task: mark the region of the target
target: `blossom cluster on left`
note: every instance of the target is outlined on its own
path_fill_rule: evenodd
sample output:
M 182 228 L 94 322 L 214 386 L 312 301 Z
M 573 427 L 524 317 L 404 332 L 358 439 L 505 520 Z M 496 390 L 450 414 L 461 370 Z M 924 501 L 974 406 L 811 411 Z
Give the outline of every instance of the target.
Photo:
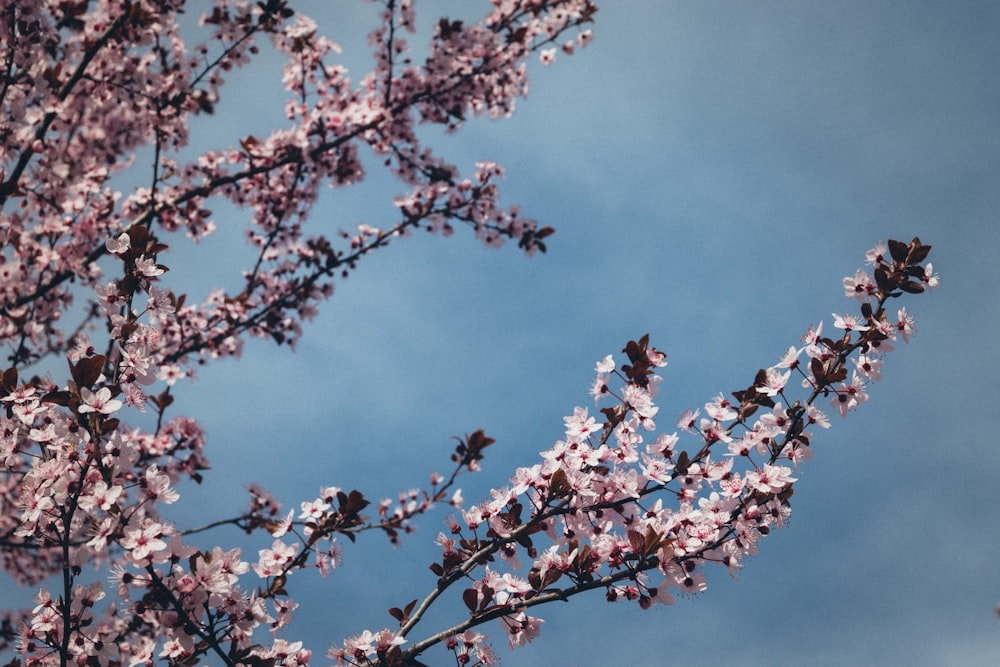
M 424 24 L 430 49 L 419 63 L 406 41 L 418 28 L 412 0 L 383 0 L 369 36 L 373 67 L 353 77 L 335 60 L 340 49 L 288 0 L 224 0 L 186 9 L 184 0 L 0 0 L 0 312 L 0 344 L 6 352 L 0 394 L 0 567 L 23 585 L 40 586 L 33 609 L 3 611 L 0 649 L 15 647 L 25 665 L 187 663 L 208 659 L 225 664 L 305 664 L 312 655 L 300 643 L 277 636 L 297 607 L 284 586 L 293 571 L 309 566 L 327 575 L 341 559 L 336 538 L 375 528 L 397 541 L 413 518 L 449 496 L 456 473 L 476 468 L 485 439 L 456 453 L 454 472 L 363 515 L 370 502 L 357 490 L 329 486 L 290 514 L 262 487 L 250 487 L 250 506 L 242 515 L 184 531 L 163 518 L 162 507 L 177 501 L 182 480 L 200 481 L 207 467 L 205 435 L 195 419 L 171 414 L 175 394 L 206 362 L 241 355 L 247 336 L 293 347 L 321 303 L 369 254 L 418 230 L 445 235 L 463 227 L 490 248 L 510 242 L 528 255 L 544 251 L 552 231 L 500 201 L 502 166 L 485 159 L 463 169 L 446 161 L 415 131 L 419 124 L 437 124 L 454 133 L 471 117 L 507 118 L 527 91 L 527 64 L 553 43 L 585 45 L 596 6 L 588 0 L 496 1 L 479 21 L 431 20 Z M 270 134 L 232 137 L 233 145 L 208 148 L 191 158 L 190 124 L 218 108 L 230 71 L 253 64 L 263 51 L 283 60 L 284 113 Z M 170 278 L 186 266 L 184 252 L 216 229 L 212 208 L 220 202 L 244 211 L 248 222 L 243 270 L 213 288 L 201 302 L 177 291 Z M 385 205 L 386 223 L 331 231 L 311 224 L 310 212 L 322 189 L 362 184 L 370 157 L 398 182 L 401 194 Z M 246 558 L 238 547 L 196 546 L 194 534 L 224 523 L 271 534 L 272 547 Z M 185 10 L 204 11 L 196 27 L 179 20 Z M 141 186 L 117 192 L 125 171 Z M 94 578 L 91 569 L 110 574 L 110 588 Z

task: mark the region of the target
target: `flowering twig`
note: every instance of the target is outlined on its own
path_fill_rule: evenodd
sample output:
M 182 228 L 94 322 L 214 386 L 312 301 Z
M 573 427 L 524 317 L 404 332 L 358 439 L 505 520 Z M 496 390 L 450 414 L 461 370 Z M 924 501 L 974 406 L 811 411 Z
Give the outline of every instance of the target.
M 641 430 L 652 431 L 657 410 L 652 402 L 659 380 L 652 369 L 666 364 L 665 356 L 649 345 L 647 336 L 625 347 L 629 363 L 618 368 L 609 357 L 599 363 L 594 392 L 598 399 L 615 396 L 616 404 L 601 410 L 607 421 L 600 424 L 581 407 L 567 421 L 566 439 L 544 454 L 545 463 L 517 471 L 509 487 L 493 491 L 493 499 L 464 511 L 465 525 L 451 523 L 452 538 L 442 536 L 444 559 L 431 567 L 440 577 L 434 590 L 401 621 L 397 637 L 406 638 L 445 591 L 463 579 L 472 584 L 462 594 L 470 617 L 401 650 L 402 659 L 412 659 L 436 644 L 501 617 L 505 621 L 512 646 L 531 640 L 541 623 L 524 615 L 526 609 L 603 588 L 609 600 L 634 599 L 642 606 L 671 602 L 670 588 L 691 593 L 705 588 L 702 565 L 719 561 L 735 572 L 744 554 L 755 553 L 758 540 L 786 520 L 795 479 L 783 459 L 797 465 L 811 456 L 811 426 L 830 426 L 816 402 L 824 397 L 843 415 L 867 399 L 864 383 L 881 377 L 874 369 L 894 341 L 911 333 L 913 321 L 903 308 L 893 320 L 885 313 L 888 300 L 938 284 L 931 265 L 922 266 L 930 249 L 916 238 L 908 244 L 895 241 L 868 252 L 874 276 L 860 273 L 844 282 L 847 294 L 862 301 L 860 318 L 834 316 L 845 335 L 836 339 L 821 336 L 821 328 L 808 332 L 803 349 L 791 348 L 777 365 L 760 371 L 749 388 L 733 393 L 734 402 L 719 397 L 705 406 L 707 417 L 696 423 L 696 413 L 688 412 L 677 425 L 701 438 L 695 453 L 677 449 L 677 434 L 658 437 L 640 457 Z M 490 569 L 496 555 L 512 563 L 521 552 L 534 560 L 527 579 Z M 791 401 L 788 383 L 792 369 L 801 376 L 806 397 Z M 674 511 L 663 507 L 662 496 L 675 498 L 679 506 Z M 552 545 L 543 551 L 534 543 L 544 534 Z M 610 389 L 611 377 L 623 383 L 619 390 Z M 748 464 L 742 472 L 734 468 L 737 459 Z M 847 383 L 849 360 L 857 367 Z M 712 458 L 719 448 L 725 451 L 721 461 Z M 808 364 L 798 361 L 806 351 Z M 649 579 L 657 571 L 662 581 Z M 570 585 L 554 586 L 564 578 Z

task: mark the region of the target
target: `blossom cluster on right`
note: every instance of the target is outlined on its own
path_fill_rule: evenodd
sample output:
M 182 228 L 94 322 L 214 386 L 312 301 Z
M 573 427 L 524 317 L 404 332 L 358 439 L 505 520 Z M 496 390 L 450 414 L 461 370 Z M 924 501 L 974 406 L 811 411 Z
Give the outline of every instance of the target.
M 761 538 L 786 522 L 800 465 L 810 457 L 814 429 L 831 427 L 823 405 L 844 416 L 868 399 L 868 386 L 881 378 L 883 359 L 898 340 L 908 341 L 915 323 L 904 307 L 889 313 L 888 300 L 938 286 L 932 264 L 922 265 L 931 248 L 918 240 L 877 245 L 866 254 L 871 273 L 862 269 L 844 281 L 845 293 L 861 302 L 859 315 L 833 315 L 837 338 L 823 335 L 823 324 L 808 329 L 799 346 L 792 346 L 773 366 L 759 371 L 751 385 L 727 398 L 720 394 L 699 409 L 686 411 L 676 424 L 678 432 L 655 434 L 660 409 L 654 403 L 662 380 L 656 371 L 667 365 L 666 356 L 650 345 L 647 335 L 623 348 L 627 362 L 617 363 L 611 354 L 597 363 L 592 391 L 598 410 L 578 407 L 565 420 L 565 436 L 541 454 L 539 463 L 517 469 L 507 485 L 493 490 L 489 499 L 461 510 L 438 539 L 443 558 L 432 566 L 441 589 L 463 582 L 468 618 L 441 636 L 461 664 L 490 664 L 494 657 L 484 636 L 471 629 L 498 618 L 512 647 L 527 643 L 539 634 L 543 620 L 526 613 L 534 606 L 600 588 L 609 601 L 633 600 L 643 607 L 672 603 L 675 594 L 694 594 L 706 589 L 704 566 L 717 562 L 735 574 L 747 555 L 756 553 Z M 329 653 L 342 665 L 353 662 L 342 648 Z M 403 655 L 416 655 L 427 647 L 427 641 L 401 650 Z M 693 436 L 694 446 L 681 449 L 682 434 Z M 410 630 L 404 622 L 397 638 Z

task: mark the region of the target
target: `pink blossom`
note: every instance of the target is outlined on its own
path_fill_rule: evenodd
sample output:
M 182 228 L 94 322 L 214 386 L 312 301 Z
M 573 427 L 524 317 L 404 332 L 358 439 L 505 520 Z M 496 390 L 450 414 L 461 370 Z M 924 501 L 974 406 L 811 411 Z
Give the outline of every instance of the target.
M 598 432 L 603 428 L 602 424 L 597 423 L 594 417 L 590 417 L 586 409 L 577 407 L 574 411 L 574 416 L 564 418 L 566 426 L 566 436 L 570 439 L 578 439 L 583 440 Z
M 259 561 L 252 567 L 259 577 L 264 579 L 281 574 L 286 566 L 288 565 L 298 552 L 298 545 L 285 545 L 282 541 L 276 539 L 273 543 L 271 549 L 263 549 L 259 550 Z
M 793 369 L 798 367 L 799 363 L 798 358 L 802 350 L 794 346 L 790 346 L 781 359 L 773 368 L 788 368 Z
M 862 269 L 858 269 L 853 277 L 845 277 L 843 280 L 843 286 L 847 297 L 856 299 L 861 302 L 865 302 L 877 294 L 877 287 L 868 274 Z
M 342 547 L 335 542 L 332 542 L 325 552 L 316 551 L 316 564 L 321 574 L 324 578 L 328 577 L 331 572 L 342 564 L 343 560 L 343 554 Z
M 922 282 L 928 287 L 932 289 L 939 287 L 940 278 L 939 275 L 934 272 L 932 263 L 928 262 L 925 268 L 924 273 L 921 277 Z
M 777 402 L 770 413 L 766 413 L 760 416 L 759 423 L 768 435 L 772 439 L 789 428 L 789 417 L 781 402 Z
M 616 366 L 613 356 L 609 354 L 606 356 L 596 364 L 596 371 L 600 374 L 605 375 L 614 371 Z
M 898 309 L 897 316 L 897 320 L 895 326 L 896 331 L 903 337 L 904 342 L 908 343 L 910 335 L 913 335 L 915 322 L 914 318 L 908 314 L 906 308 L 905 307 Z
M 143 480 L 147 498 L 159 500 L 167 504 L 173 503 L 179 498 L 179 494 L 170 487 L 170 479 L 168 475 L 161 473 L 157 466 L 153 465 L 147 469 Z
M 306 519 L 311 519 L 315 520 L 321 518 L 330 507 L 329 503 L 325 502 L 321 499 L 301 503 L 301 513 L 299 514 L 299 518 Z
M 137 642 L 128 646 L 129 652 L 129 667 L 137 667 L 140 665 L 153 665 L 153 657 L 156 647 L 156 643 L 152 638 L 142 637 L 137 640 Z
M 868 379 L 875 381 L 881 380 L 881 371 L 884 361 L 868 353 L 862 353 L 852 361 L 858 372 Z
M 720 421 L 725 421 L 733 419 L 737 416 L 737 412 L 733 408 L 732 404 L 722 394 L 718 394 L 713 401 L 705 404 L 705 411 L 713 420 Z
M 870 328 L 866 325 L 861 324 L 857 316 L 850 314 L 839 315 L 834 312 L 834 326 L 847 331 L 865 331 Z
M 108 511 L 112 506 L 121 496 L 124 490 L 121 486 L 110 486 L 103 480 L 98 480 L 90 492 L 81 496 L 78 500 L 78 506 L 87 511 L 92 512 L 97 509 L 104 511 Z
M 511 648 L 522 646 L 529 643 L 540 635 L 541 626 L 545 621 L 535 617 L 529 616 L 522 612 L 520 612 L 510 617 L 504 617 L 503 622 L 507 626 L 508 640 Z
M 147 309 L 154 314 L 156 318 L 165 319 L 175 312 L 175 308 L 170 299 L 170 293 L 155 287 L 150 287 L 148 292 Z
M 852 376 L 852 380 L 850 384 L 840 383 L 836 389 L 830 402 L 833 407 L 839 412 L 842 417 L 846 416 L 849 411 L 856 408 L 868 399 L 864 383 L 856 372 Z
M 677 419 L 676 426 L 688 432 L 695 432 L 695 421 L 701 411 L 697 409 L 695 410 L 688 409 Z
M 164 272 L 164 267 L 157 265 L 153 259 L 148 257 L 141 257 L 135 260 L 135 269 L 138 274 L 148 278 L 156 277 L 162 275 Z
M 747 472 L 745 478 L 747 482 L 750 486 L 763 493 L 776 493 L 782 490 L 786 486 L 796 481 L 796 478 L 791 477 L 792 470 L 788 467 L 765 464 L 762 469 Z
M 1 399 L 3 402 L 12 402 L 16 404 L 21 404 L 35 400 L 34 397 L 36 389 L 32 386 L 22 386 L 12 391 Z
M 884 242 L 879 241 L 870 250 L 866 251 L 865 256 L 866 262 L 874 266 L 885 263 L 885 257 L 888 252 L 888 249 Z
M 113 254 L 122 254 L 128 250 L 130 246 L 129 238 L 127 233 L 123 233 L 118 237 L 109 239 L 105 242 L 105 246 L 108 251 Z
M 140 525 L 127 527 L 120 545 L 130 551 L 130 557 L 136 562 L 140 563 L 146 561 L 155 553 L 167 549 L 167 543 L 162 538 L 164 534 L 164 527 L 159 523 L 147 517 Z
M 786 371 L 782 373 L 773 368 L 766 370 L 763 384 L 759 384 L 755 385 L 758 392 L 767 396 L 775 396 L 782 392 L 790 376 L 790 371 Z
M 81 414 L 94 412 L 102 414 L 110 414 L 118 410 L 123 406 L 123 402 L 117 399 L 112 399 L 111 389 L 102 386 L 96 393 L 86 388 L 81 388 L 81 403 L 78 410 Z
M 830 428 L 830 423 L 826 415 L 813 405 L 809 405 L 806 410 L 807 417 L 810 424 L 815 424 L 823 428 Z

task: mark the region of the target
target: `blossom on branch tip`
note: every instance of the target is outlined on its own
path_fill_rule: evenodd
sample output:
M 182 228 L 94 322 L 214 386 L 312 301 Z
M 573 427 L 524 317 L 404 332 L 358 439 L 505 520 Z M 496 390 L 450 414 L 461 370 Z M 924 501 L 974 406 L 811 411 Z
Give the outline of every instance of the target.
M 597 362 L 595 369 L 600 375 L 607 375 L 615 370 L 616 366 L 613 355 L 607 355 L 601 360 Z
M 874 266 L 885 263 L 885 258 L 888 252 L 888 249 L 885 243 L 880 241 L 873 246 L 870 250 L 866 251 L 865 258 L 867 263 Z
M 792 345 L 788 349 L 779 361 L 773 368 L 785 368 L 794 369 L 799 366 L 799 362 L 798 358 L 803 350 Z
M 924 274 L 920 278 L 926 286 L 933 289 L 938 287 L 940 278 L 938 274 L 934 273 L 932 263 L 928 263 L 925 268 Z
M 910 335 L 912 335 L 915 329 L 915 319 L 907 313 L 906 307 L 903 307 L 898 310 L 897 319 L 895 326 L 896 331 L 902 336 L 904 342 L 908 343 Z

